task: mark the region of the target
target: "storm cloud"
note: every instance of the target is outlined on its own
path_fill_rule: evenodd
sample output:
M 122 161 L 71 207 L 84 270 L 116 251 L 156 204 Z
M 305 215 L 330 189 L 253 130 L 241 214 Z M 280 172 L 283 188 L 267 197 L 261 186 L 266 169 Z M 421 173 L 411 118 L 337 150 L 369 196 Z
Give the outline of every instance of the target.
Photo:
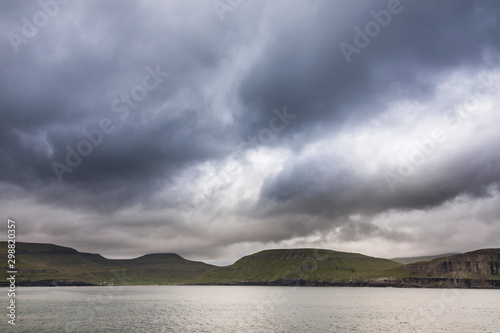
M 411 256 L 498 246 L 500 184 L 500 70 L 499 3 L 494 1 L 308 1 L 167 1 L 6 1 L 1 2 L 0 27 L 2 34 L 0 85 L 0 207 L 4 217 L 19 220 L 19 241 L 50 242 L 113 257 L 130 257 L 152 252 L 176 252 L 190 258 L 225 264 L 245 254 L 271 247 L 321 247 L 380 256 Z

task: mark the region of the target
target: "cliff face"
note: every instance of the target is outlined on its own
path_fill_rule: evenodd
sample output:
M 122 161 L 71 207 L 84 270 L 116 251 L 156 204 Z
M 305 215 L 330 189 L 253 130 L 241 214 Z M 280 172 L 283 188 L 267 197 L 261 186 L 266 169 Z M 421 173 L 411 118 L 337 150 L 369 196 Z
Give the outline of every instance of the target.
M 411 276 L 418 277 L 447 278 L 460 279 L 495 279 L 499 278 L 500 268 L 500 249 L 483 249 L 440 259 L 436 259 L 429 262 L 411 264 L 400 267 L 403 270 L 412 272 Z
M 404 278 L 398 281 L 393 285 L 397 287 L 424 288 L 471 288 L 492 289 L 496 289 L 500 288 L 500 280 L 480 279 L 463 279 L 441 278 Z

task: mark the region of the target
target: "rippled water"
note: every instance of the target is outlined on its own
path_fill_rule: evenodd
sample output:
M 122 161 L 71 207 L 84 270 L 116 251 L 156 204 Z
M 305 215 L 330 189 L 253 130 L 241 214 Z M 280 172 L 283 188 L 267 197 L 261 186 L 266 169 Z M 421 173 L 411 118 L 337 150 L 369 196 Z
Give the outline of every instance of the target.
M 0 288 L 2 307 L 5 313 L 0 324 L 0 331 L 33 332 L 347 332 L 500 332 L 500 290 L 401 289 L 385 288 L 288 287 L 228 286 L 116 286 L 112 287 L 63 287 L 55 288 L 31 287 L 19 288 L 17 296 L 17 317 L 15 329 L 7 323 L 7 289 Z

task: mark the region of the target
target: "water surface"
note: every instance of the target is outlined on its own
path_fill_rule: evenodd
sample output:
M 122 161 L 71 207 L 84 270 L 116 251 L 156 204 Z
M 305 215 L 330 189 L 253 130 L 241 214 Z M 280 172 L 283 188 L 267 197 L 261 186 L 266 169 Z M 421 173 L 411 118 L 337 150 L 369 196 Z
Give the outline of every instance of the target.
M 333 287 L 279 287 L 239 286 L 116 286 L 112 287 L 19 287 L 16 300 L 17 308 L 16 328 L 12 329 L 7 323 L 7 288 L 0 288 L 1 300 L 4 313 L 0 328 L 1 332 L 228 332 L 445 332 L 463 333 L 478 332 L 492 333 L 500 331 L 500 290 L 361 288 Z

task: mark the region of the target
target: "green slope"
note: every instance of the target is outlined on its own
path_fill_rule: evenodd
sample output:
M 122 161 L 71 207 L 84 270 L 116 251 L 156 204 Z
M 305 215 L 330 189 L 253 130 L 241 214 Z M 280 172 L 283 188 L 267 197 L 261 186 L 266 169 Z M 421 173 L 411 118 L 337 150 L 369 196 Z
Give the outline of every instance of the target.
M 232 265 L 224 267 L 217 267 L 188 282 L 192 284 L 249 284 L 256 283 L 279 284 L 327 284 L 351 281 L 364 281 L 370 278 L 382 276 L 385 271 L 400 266 L 400 264 L 387 259 L 380 259 L 359 254 L 317 249 L 289 249 L 285 250 L 266 250 L 242 258 Z
M 94 284 L 111 283 L 116 285 L 139 284 L 164 284 L 179 283 L 189 280 L 214 267 L 213 265 L 187 260 L 174 253 L 158 254 L 150 254 L 135 259 L 119 260 L 107 259 L 98 254 L 81 253 L 71 248 L 49 244 L 29 243 L 16 243 L 16 268 L 18 272 L 16 277 L 18 284 L 58 285 L 73 284 Z M 6 281 L 7 261 L 7 242 L 0 242 L 0 281 Z

